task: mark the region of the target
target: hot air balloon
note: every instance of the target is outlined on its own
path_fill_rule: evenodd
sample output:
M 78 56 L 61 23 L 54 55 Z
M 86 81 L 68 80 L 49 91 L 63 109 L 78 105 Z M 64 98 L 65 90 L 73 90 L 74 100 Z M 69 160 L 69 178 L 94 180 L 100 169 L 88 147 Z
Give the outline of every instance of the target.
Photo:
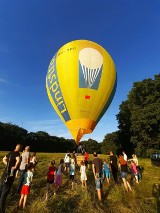
M 53 107 L 59 116 L 68 128 L 78 145 L 84 134 L 92 133 L 97 124 L 108 108 L 114 96 L 116 88 L 116 72 L 114 63 L 110 55 L 103 47 L 96 43 L 91 41 L 85 40 L 76 40 L 68 43 L 61 47 L 58 51 L 53 57 L 49 65 L 47 74 L 46 79 L 46 87 L 49 99 Z

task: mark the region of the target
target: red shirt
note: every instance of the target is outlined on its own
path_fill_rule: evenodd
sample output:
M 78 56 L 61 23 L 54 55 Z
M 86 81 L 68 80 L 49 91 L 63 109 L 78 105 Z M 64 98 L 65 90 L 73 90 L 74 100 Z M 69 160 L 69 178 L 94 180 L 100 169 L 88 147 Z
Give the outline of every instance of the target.
M 89 159 L 89 157 L 88 153 L 86 153 L 84 154 L 85 160 L 86 161 L 90 160 Z
M 54 180 L 55 173 L 56 169 L 54 166 L 50 166 L 48 171 L 47 178 L 49 180 Z

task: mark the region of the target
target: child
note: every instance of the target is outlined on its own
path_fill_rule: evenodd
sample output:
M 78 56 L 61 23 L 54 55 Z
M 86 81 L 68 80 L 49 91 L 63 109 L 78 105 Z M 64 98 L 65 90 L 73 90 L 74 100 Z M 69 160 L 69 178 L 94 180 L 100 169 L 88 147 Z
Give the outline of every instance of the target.
M 136 183 L 138 183 L 138 173 L 135 162 L 133 161 L 135 160 L 131 160 L 131 170 L 134 177 L 135 177 Z
M 110 182 L 110 166 L 105 159 L 103 165 L 102 174 L 103 180 L 106 178 L 108 185 Z
M 64 160 L 65 166 L 64 170 L 68 172 L 69 172 L 70 162 L 70 157 L 71 159 L 70 153 L 67 153 L 65 156 Z
M 30 164 L 33 164 L 34 168 L 35 168 L 38 162 L 37 163 L 36 152 L 33 152 L 30 158 Z
M 69 170 L 70 179 L 72 186 L 72 190 L 73 188 L 73 184 L 75 172 L 75 163 L 74 159 L 71 159 L 71 162 Z
M 55 160 L 52 160 L 51 163 L 50 167 L 48 169 L 47 178 L 46 193 L 46 199 L 45 199 L 47 202 L 48 198 L 49 189 L 52 185 L 53 191 L 54 189 L 55 175 L 56 173 Z
M 21 196 L 19 202 L 19 207 L 21 207 L 22 205 L 23 209 L 24 209 L 26 205 L 27 198 L 30 192 L 30 186 L 32 182 L 33 174 L 33 165 L 29 165 L 27 169 L 27 170 L 24 175 L 24 179 L 21 191 Z
M 57 188 L 54 194 L 56 194 L 57 191 L 62 184 L 62 173 L 64 172 L 64 168 L 63 163 L 64 165 L 64 160 L 62 159 L 61 158 L 60 163 L 56 174 L 55 183 L 55 184 Z
M 80 168 L 81 178 L 82 188 L 85 187 L 86 187 L 86 182 L 87 178 L 86 171 L 86 167 L 83 161 L 81 161 L 81 163 L 79 164 L 81 164 Z

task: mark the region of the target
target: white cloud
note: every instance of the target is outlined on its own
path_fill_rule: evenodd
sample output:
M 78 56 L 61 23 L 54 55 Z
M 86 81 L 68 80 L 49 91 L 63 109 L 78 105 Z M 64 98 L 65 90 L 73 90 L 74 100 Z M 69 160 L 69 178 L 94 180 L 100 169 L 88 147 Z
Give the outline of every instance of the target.
M 0 82 L 3 83 L 8 83 L 10 82 L 2 78 L 0 78 Z

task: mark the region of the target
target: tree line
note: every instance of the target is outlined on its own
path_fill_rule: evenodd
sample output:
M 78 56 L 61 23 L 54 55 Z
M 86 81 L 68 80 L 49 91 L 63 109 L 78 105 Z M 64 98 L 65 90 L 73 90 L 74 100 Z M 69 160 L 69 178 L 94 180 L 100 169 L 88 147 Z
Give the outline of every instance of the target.
M 134 82 L 131 90 L 128 94 L 127 99 L 122 102 L 119 107 L 119 112 L 116 116 L 118 123 L 118 130 L 114 132 L 105 135 L 103 141 L 99 143 L 95 140 L 89 139 L 86 141 L 82 141 L 81 144 L 90 154 L 96 151 L 103 154 L 108 154 L 111 149 L 113 152 L 118 154 L 122 149 L 125 150 L 128 155 L 135 153 L 139 156 L 145 157 L 150 155 L 154 152 L 160 152 L 160 84 L 160 74 L 154 76 L 154 79 L 149 78 L 139 82 Z M 76 151 L 78 147 L 73 139 L 66 139 L 62 137 L 51 136 L 47 133 L 42 131 L 35 132 L 29 132 L 25 129 L 11 123 L 6 123 L 0 122 L 0 150 L 10 150 L 14 148 L 17 143 L 21 143 L 23 146 L 30 145 L 32 151 L 41 152 L 59 152 Z

